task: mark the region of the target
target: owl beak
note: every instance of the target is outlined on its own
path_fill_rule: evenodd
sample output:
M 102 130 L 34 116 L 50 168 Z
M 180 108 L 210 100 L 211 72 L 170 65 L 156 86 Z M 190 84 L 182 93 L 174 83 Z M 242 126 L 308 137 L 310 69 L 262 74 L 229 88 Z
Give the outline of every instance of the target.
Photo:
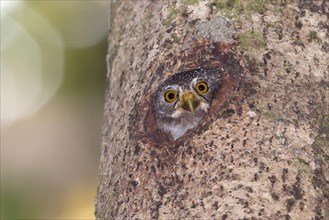
M 182 95 L 182 108 L 187 111 L 189 111 L 193 113 L 198 106 L 199 106 L 200 102 L 200 100 L 196 98 L 193 92 L 187 92 Z

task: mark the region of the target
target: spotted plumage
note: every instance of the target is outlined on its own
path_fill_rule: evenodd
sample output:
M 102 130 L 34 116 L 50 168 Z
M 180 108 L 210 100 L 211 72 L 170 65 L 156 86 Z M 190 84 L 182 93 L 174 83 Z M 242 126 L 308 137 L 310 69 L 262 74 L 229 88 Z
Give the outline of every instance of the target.
M 177 73 L 172 76 L 163 82 L 154 93 L 152 96 L 152 107 L 155 114 L 156 122 L 159 129 L 166 134 L 173 140 L 175 140 L 182 136 L 190 129 L 194 128 L 200 124 L 202 120 L 208 112 L 221 84 L 221 79 L 220 74 L 223 70 L 219 68 L 199 68 L 193 70 Z

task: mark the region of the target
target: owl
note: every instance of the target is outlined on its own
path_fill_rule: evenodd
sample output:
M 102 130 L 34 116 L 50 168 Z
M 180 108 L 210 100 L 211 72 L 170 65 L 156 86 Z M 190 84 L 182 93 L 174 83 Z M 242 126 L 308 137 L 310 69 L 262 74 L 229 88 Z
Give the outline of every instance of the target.
M 221 81 L 220 72 L 223 70 L 219 68 L 199 68 L 193 70 L 176 73 L 162 83 L 157 89 L 152 96 L 152 106 L 156 121 L 157 127 L 163 132 L 168 135 L 170 139 L 175 140 L 182 136 L 190 129 L 197 127 L 202 121 L 208 112 L 213 101 L 220 87 Z

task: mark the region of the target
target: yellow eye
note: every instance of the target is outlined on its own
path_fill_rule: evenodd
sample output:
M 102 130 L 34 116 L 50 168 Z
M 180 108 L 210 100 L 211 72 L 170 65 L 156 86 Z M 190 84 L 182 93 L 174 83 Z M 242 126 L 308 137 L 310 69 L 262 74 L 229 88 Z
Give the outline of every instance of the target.
M 177 98 L 177 92 L 173 90 L 170 90 L 166 91 L 164 95 L 165 99 L 168 103 L 170 103 L 174 102 Z
M 202 81 L 203 82 L 198 82 L 195 87 L 196 91 L 200 94 L 203 94 L 207 92 L 208 91 L 208 87 L 207 83 Z

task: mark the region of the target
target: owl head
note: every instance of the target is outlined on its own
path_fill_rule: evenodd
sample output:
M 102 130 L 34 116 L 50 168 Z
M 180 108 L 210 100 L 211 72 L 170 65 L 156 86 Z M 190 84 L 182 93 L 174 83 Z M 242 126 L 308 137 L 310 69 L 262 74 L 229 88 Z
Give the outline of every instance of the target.
M 168 135 L 174 141 L 186 133 L 186 131 L 195 127 L 198 126 L 209 110 L 213 100 L 215 97 L 220 86 L 221 79 L 220 74 L 221 69 L 217 68 L 200 68 L 194 70 L 177 73 L 172 76 L 163 82 L 154 93 L 152 96 L 152 107 L 155 114 L 156 121 L 158 128 Z

